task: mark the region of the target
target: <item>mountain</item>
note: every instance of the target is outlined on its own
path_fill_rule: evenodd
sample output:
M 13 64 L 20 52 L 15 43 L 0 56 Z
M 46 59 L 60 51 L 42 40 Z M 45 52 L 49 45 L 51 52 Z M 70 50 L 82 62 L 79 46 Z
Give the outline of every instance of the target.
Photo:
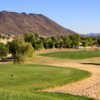
M 79 34 L 82 36 L 95 36 L 93 37 L 97 36 L 100 36 L 100 33 L 89 33 L 85 34 Z
M 91 36 L 100 36 L 100 33 L 89 33 L 86 35 Z
M 72 31 L 61 26 L 53 21 L 47 17 L 41 14 L 31 14 L 21 13 L 11 12 L 3 11 L 1 12 L 0 13 L 0 33 L 11 34 L 9 33 L 14 34 L 24 34 L 26 32 L 32 32 L 36 33 L 39 32 L 41 36 L 42 35 L 46 36 L 57 35 L 70 35 L 74 33 L 76 33 Z

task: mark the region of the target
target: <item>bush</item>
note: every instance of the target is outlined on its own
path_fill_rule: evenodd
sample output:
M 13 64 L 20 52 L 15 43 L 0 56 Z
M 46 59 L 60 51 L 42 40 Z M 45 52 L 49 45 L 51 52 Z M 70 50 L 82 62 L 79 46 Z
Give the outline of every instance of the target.
M 0 43 L 0 58 L 2 59 L 7 56 L 8 52 L 8 49 L 6 45 L 2 43 Z
M 12 55 L 14 59 L 14 63 L 20 63 L 24 62 L 25 58 L 28 57 L 29 57 L 33 55 L 33 49 L 31 44 L 24 41 L 24 39 L 22 38 L 16 37 L 18 38 L 16 38 L 11 42 L 7 45 L 9 45 L 9 50 Z

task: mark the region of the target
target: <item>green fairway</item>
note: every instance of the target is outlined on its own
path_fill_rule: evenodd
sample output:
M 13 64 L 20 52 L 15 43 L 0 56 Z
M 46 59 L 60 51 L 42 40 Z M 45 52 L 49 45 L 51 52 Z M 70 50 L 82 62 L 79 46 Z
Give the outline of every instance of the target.
M 9 64 L 5 65 L 4 64 L 0 65 L 0 87 L 4 88 L 2 89 L 18 90 L 30 91 L 31 89 L 31 91 L 43 89 L 51 87 L 55 87 L 56 86 L 61 85 L 72 82 L 82 79 L 86 77 L 90 76 L 90 73 L 89 73 L 85 71 L 69 68 L 62 68 L 53 66 L 43 65 L 17 65 Z
M 66 100 L 75 100 L 76 97 L 76 100 L 90 100 L 89 98 L 77 96 L 67 95 L 69 94 L 51 93 L 39 93 L 35 91 L 39 90 L 44 89 L 46 88 L 58 86 L 66 84 L 72 82 L 77 81 L 90 76 L 91 74 L 89 72 L 76 69 L 70 68 L 65 68 L 53 66 L 43 65 L 35 65 L 30 64 L 24 65 L 25 64 L 21 65 L 17 64 L 16 65 L 12 64 L 0 64 L 0 100 Z
M 100 57 L 100 50 L 94 51 L 87 51 L 83 50 L 85 51 L 66 51 L 56 52 L 44 53 L 38 54 L 41 56 L 53 57 L 65 59 L 82 59 L 96 57 Z

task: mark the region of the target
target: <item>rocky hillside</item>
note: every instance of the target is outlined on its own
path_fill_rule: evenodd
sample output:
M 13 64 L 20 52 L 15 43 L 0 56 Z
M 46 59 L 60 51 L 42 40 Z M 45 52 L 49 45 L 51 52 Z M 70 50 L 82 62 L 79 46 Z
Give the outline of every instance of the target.
M 1 12 L 0 13 L 0 33 L 11 34 L 9 33 L 13 34 L 12 33 L 17 35 L 18 34 L 24 34 L 26 32 L 33 32 L 35 33 L 40 32 L 40 34 L 44 36 L 59 35 L 70 35 L 74 33 L 74 32 L 59 25 L 55 23 L 55 22 L 48 18 L 43 15 L 39 14 L 31 14 L 21 13 L 11 12 L 3 11 Z

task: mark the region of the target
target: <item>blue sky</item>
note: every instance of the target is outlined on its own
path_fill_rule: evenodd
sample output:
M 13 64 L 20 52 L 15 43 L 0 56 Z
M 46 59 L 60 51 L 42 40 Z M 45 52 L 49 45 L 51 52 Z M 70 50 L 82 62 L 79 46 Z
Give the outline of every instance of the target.
M 97 33 L 100 32 L 100 0 L 0 0 L 0 11 L 4 10 L 11 11 L 19 12 L 36 13 L 43 14 L 48 17 L 67 28 L 71 29 L 79 33 L 86 33 L 93 32 Z

